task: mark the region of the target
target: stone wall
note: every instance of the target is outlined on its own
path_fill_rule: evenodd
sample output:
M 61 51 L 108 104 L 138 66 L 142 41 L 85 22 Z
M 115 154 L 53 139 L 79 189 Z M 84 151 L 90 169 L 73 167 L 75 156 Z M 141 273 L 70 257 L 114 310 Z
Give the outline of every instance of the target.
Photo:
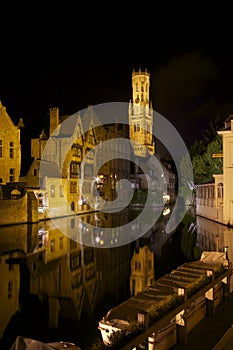
M 33 192 L 27 192 L 24 196 L 19 199 L 10 199 L 0 200 L 0 225 L 6 225 L 24 223 L 32 223 L 38 221 L 38 217 L 37 200 Z

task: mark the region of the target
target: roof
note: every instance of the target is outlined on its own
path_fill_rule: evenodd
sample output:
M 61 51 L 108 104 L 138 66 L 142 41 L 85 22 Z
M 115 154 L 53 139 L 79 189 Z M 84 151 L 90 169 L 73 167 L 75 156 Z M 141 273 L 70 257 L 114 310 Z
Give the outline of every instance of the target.
M 58 166 L 55 162 L 51 162 L 43 160 L 41 160 L 40 163 L 40 178 L 46 176 L 49 178 L 62 178 L 62 174 L 61 171 Z

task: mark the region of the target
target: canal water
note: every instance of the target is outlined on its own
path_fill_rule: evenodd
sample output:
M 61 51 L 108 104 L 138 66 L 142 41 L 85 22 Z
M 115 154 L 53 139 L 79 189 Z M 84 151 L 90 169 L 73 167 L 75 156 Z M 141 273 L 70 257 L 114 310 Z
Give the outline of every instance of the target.
M 153 229 L 142 237 L 123 245 L 116 245 L 117 236 L 112 237 L 107 247 L 103 247 L 104 243 L 101 227 L 107 226 L 112 227 L 119 225 L 119 218 L 111 214 L 100 214 L 96 213 L 81 215 L 82 223 L 79 228 L 93 244 L 85 244 L 79 239 L 64 233 L 54 221 L 44 221 L 31 225 L 25 224 L 0 227 L 0 274 L 1 278 L 0 287 L 0 348 L 8 350 L 18 334 L 23 336 L 47 342 L 64 340 L 72 342 L 78 345 L 83 349 L 88 349 L 101 336 L 98 327 L 98 322 L 108 310 L 131 296 L 130 281 L 132 270 L 132 262 L 135 252 L 139 252 L 141 248 L 148 246 L 153 255 L 154 280 L 169 272 L 184 262 L 198 259 L 203 250 L 214 250 L 223 251 L 227 245 L 230 258 L 232 258 L 232 229 L 195 215 L 193 211 L 188 211 L 180 225 L 172 233 L 167 234 L 165 228 L 167 218 L 162 216 Z M 72 221 L 62 218 L 63 228 L 71 225 Z M 91 236 L 89 231 L 90 227 L 94 227 Z M 121 220 L 125 221 L 125 216 L 121 214 Z M 125 213 L 128 218 L 130 213 Z

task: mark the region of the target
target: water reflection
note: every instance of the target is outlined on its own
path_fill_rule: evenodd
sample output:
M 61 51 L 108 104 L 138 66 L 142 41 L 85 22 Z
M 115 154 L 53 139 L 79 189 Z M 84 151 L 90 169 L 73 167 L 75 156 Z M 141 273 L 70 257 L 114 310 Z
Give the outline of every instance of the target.
M 169 215 L 160 218 L 146 235 L 135 240 L 130 244 L 120 245 L 115 240 L 120 238 L 117 234 L 117 227 L 131 220 L 139 213 L 135 211 L 114 213 L 114 215 L 105 213 L 96 213 L 66 218 L 58 219 L 70 235 L 66 235 L 56 226 L 56 220 L 41 221 L 37 224 L 29 225 L 16 225 L 5 227 L 0 227 L 0 266 L 1 280 L 0 289 L 1 295 L 0 308 L 1 312 L 0 323 L 0 336 L 2 348 L 8 349 L 18 334 L 43 341 L 53 341 L 61 340 L 75 342 L 78 346 L 93 341 L 98 335 L 97 322 L 110 308 L 129 297 L 132 293 L 136 293 L 152 282 L 157 274 L 171 269 L 177 261 L 178 252 L 176 250 L 176 259 L 168 252 L 169 246 L 168 242 L 172 240 L 172 234 L 166 234 L 165 228 Z M 112 237 L 107 237 L 101 233 L 103 227 L 114 227 Z M 114 248 L 102 249 L 106 241 Z M 139 232 L 141 227 L 135 227 L 135 232 Z M 92 245 L 86 243 L 92 241 Z
M 0 338 L 6 350 L 10 347 L 17 335 L 21 334 L 43 340 L 41 337 L 48 336 L 48 329 L 53 330 L 60 329 L 61 325 L 65 325 L 66 333 L 62 331 L 58 334 L 67 340 L 70 331 L 66 329 L 70 321 L 77 321 L 76 326 L 82 318 L 90 318 L 103 307 L 109 307 L 129 296 L 129 285 L 131 250 L 131 245 L 126 245 L 109 249 L 88 246 L 81 244 L 65 235 L 56 227 L 53 220 L 31 225 L 18 225 L 0 228 L 0 251 L 1 255 L 0 266 L 1 282 L 0 286 L 1 298 Z M 90 224 L 96 221 L 96 215 L 85 215 L 82 222 L 86 224 L 84 229 L 86 235 Z M 70 228 L 73 218 L 63 219 L 63 224 Z M 75 337 L 83 336 L 77 329 Z M 97 238 L 92 230 L 92 239 Z M 97 219 L 108 221 L 106 217 Z
M 232 262 L 233 256 L 233 227 L 228 227 L 224 225 L 215 222 L 207 219 L 203 217 L 197 216 L 196 220 L 197 224 L 197 244 L 201 250 L 218 251 L 222 251 L 223 253 L 225 247 L 228 247 L 228 257 Z

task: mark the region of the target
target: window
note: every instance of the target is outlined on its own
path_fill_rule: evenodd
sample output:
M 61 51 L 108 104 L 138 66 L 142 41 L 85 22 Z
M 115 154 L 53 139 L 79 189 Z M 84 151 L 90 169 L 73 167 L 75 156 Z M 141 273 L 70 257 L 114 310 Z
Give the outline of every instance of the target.
M 135 264 L 135 269 L 136 271 L 140 271 L 141 269 L 141 263 L 136 261 Z
M 64 237 L 60 237 L 59 242 L 60 249 L 63 249 L 64 243 L 63 245 L 64 240 Z
M 55 239 L 52 239 L 50 242 L 50 252 L 55 252 Z
M 84 177 L 87 178 L 92 178 L 94 173 L 94 168 L 92 164 L 85 164 L 84 169 Z
M 76 177 L 80 175 L 80 167 L 78 162 L 71 162 L 70 165 L 70 173 L 71 177 Z
M 14 168 L 10 168 L 9 171 L 10 178 L 10 182 L 14 182 L 15 180 L 15 169 Z
M 60 197 L 64 197 L 63 188 L 62 184 L 61 186 L 60 184 Z
M 12 158 L 13 160 L 14 156 L 14 142 L 12 141 L 10 141 L 10 158 Z
M 219 183 L 218 186 L 218 198 L 223 198 L 223 183 Z
M 11 298 L 12 297 L 12 293 L 13 285 L 12 281 L 9 281 L 8 284 L 8 298 Z
M 3 156 L 3 142 L 4 141 L 0 140 L 0 158 L 4 157 Z
M 43 194 L 41 193 L 39 193 L 38 198 L 38 205 L 39 207 L 43 207 Z
M 71 181 L 70 184 L 70 193 L 77 193 L 77 182 L 73 181 Z
M 135 125 L 134 123 L 134 132 L 140 132 L 140 123 L 136 123 Z
M 81 153 L 81 149 L 77 146 L 74 145 L 72 148 L 72 152 L 74 157 L 78 157 L 81 158 L 82 154 Z
M 51 185 L 50 189 L 50 193 L 51 197 L 55 197 L 55 185 Z
M 37 169 L 35 167 L 33 170 L 33 176 L 37 176 Z
M 75 221 L 73 217 L 70 221 L 70 225 L 71 229 L 74 229 L 75 225 Z M 71 206 L 71 210 L 74 211 L 74 207 L 75 209 L 74 204 L 74 203 L 72 200 Z
M 70 267 L 71 271 L 81 267 L 81 252 L 79 251 L 80 252 L 76 252 L 72 254 L 71 253 L 70 262 Z
M 86 265 L 94 261 L 94 250 L 91 248 L 85 248 L 84 253 L 84 261 L 85 265 Z

